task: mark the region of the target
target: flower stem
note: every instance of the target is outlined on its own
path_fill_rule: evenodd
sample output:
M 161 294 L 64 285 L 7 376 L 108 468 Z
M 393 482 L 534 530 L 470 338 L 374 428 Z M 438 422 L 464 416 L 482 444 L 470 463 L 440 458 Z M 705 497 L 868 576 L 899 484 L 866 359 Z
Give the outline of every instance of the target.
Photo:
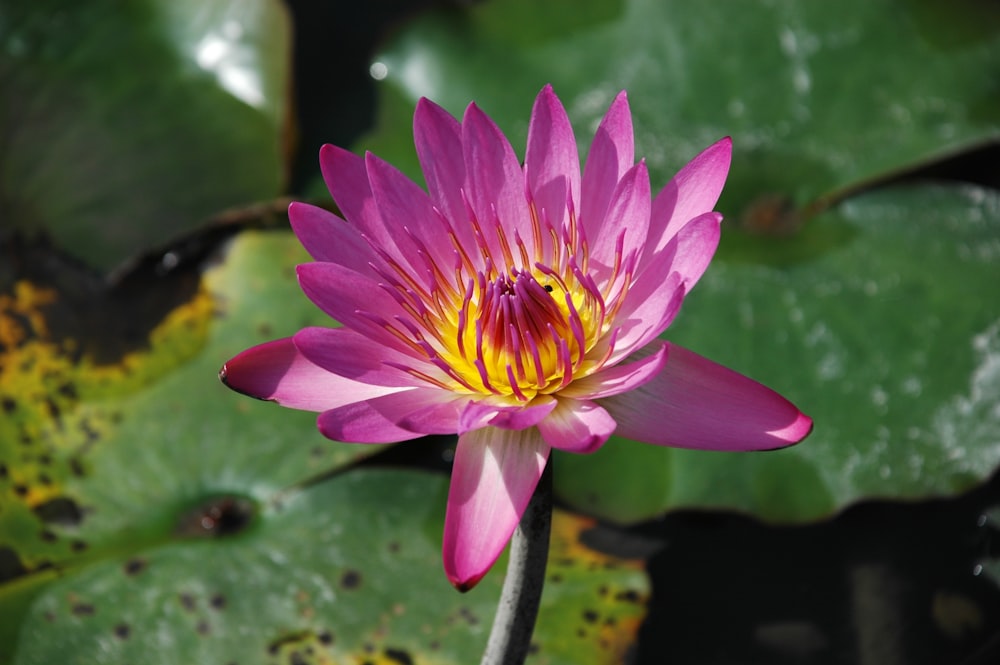
M 548 555 L 552 510 L 552 458 L 550 457 L 533 495 L 511 540 L 507 573 L 494 622 L 481 665 L 521 665 L 527 656 L 541 598 Z

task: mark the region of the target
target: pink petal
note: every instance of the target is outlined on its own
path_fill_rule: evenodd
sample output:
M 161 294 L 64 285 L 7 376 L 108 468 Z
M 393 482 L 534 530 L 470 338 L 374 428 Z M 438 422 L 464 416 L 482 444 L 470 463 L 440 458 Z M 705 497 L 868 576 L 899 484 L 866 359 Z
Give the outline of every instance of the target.
M 538 429 L 546 443 L 554 448 L 576 453 L 592 453 L 601 447 L 615 430 L 616 422 L 604 408 L 591 401 L 570 399 L 559 399 L 559 405 L 549 416 L 538 425 Z
M 371 188 L 382 219 L 394 220 L 397 245 L 409 252 L 409 264 L 417 269 L 410 275 L 432 288 L 436 279 L 426 264 L 428 259 L 447 274 L 455 262 L 455 250 L 445 234 L 447 228 L 443 223 L 443 219 L 435 210 L 428 194 L 397 169 L 374 155 L 368 154 L 366 160 Z
M 633 362 L 625 362 L 612 366 L 603 368 L 594 374 L 575 380 L 568 386 L 559 392 L 560 397 L 568 397 L 576 399 L 596 399 L 608 397 L 630 391 L 646 383 L 659 373 L 666 361 L 667 353 L 666 344 L 656 343 L 659 348 L 649 355 Z
M 582 202 L 579 215 L 589 239 L 599 235 L 614 189 L 623 175 L 634 163 L 634 143 L 632 122 L 626 94 L 623 90 L 615 98 L 597 130 L 586 161 L 581 189 Z
M 317 419 L 318 428 L 323 435 L 334 440 L 355 443 L 389 443 L 412 439 L 428 434 L 447 434 L 456 432 L 462 403 L 454 394 L 439 390 L 418 388 L 404 390 L 372 399 L 325 411 Z
M 294 202 L 289 205 L 288 215 L 292 228 L 300 242 L 313 258 L 318 261 L 337 263 L 362 273 L 370 272 L 369 262 L 382 263 L 377 258 L 369 245 L 355 229 L 337 215 L 318 207 L 300 202 Z
M 747 377 L 724 367 L 681 347 L 668 342 L 668 358 L 663 370 L 650 382 L 631 392 L 609 398 L 600 402 L 618 423 L 617 435 L 658 445 L 711 450 L 739 451 L 781 448 L 798 442 L 811 432 L 812 420 L 779 394 Z
M 370 385 L 352 380 L 333 374 L 310 362 L 297 350 L 291 338 L 283 338 L 249 348 L 228 361 L 220 371 L 220 378 L 225 385 L 236 391 L 259 399 L 274 401 L 286 407 L 317 412 L 384 395 L 398 389 Z
M 467 194 L 472 210 L 482 227 L 490 250 L 494 257 L 494 265 L 501 265 L 504 259 L 495 228 L 497 222 L 504 234 L 511 242 L 519 230 L 523 238 L 530 238 L 530 228 L 528 206 L 524 195 L 524 177 L 519 162 L 509 142 L 494 122 L 474 104 L 469 104 L 462 123 L 464 156 L 467 183 Z
M 555 398 L 545 395 L 540 395 L 526 405 L 518 405 L 512 406 L 505 403 L 498 403 L 488 398 L 471 401 L 465 408 L 461 417 L 459 433 L 487 426 L 492 426 L 505 429 L 522 429 L 533 426 L 549 415 L 556 406 Z
M 414 247 L 405 235 L 399 233 L 399 219 L 385 220 L 380 214 L 372 192 L 365 160 L 352 152 L 327 144 L 320 149 L 320 162 L 325 182 L 344 217 L 358 233 L 363 235 L 371 245 L 377 247 L 401 266 L 412 268 L 410 258 L 415 256 Z
M 365 335 L 343 328 L 308 327 L 298 332 L 292 339 L 301 354 L 311 362 L 328 371 L 356 381 L 382 386 L 409 387 L 428 387 L 428 383 L 408 373 L 398 367 L 411 367 L 439 379 L 444 379 L 443 373 L 426 361 L 387 347 Z
M 614 326 L 620 329 L 614 350 L 606 364 L 615 364 L 625 357 L 648 344 L 665 330 L 679 311 L 685 295 L 681 276 L 676 272 L 671 271 L 664 275 L 671 268 L 665 262 L 648 271 L 642 280 L 633 285 L 621 310 L 615 319 Z
M 366 276 L 338 264 L 317 262 L 299 265 L 297 271 L 300 286 L 307 297 L 330 317 L 351 329 L 370 336 L 386 346 L 400 350 L 408 349 L 396 336 L 391 334 L 380 324 L 374 322 L 362 313 L 375 313 L 387 321 L 394 321 L 396 316 L 411 318 L 386 291 L 381 284 Z
M 474 240 L 468 225 L 457 223 L 466 218 L 466 208 L 461 192 L 465 182 L 465 167 L 461 136 L 462 132 L 460 123 L 441 107 L 425 98 L 418 101 L 414 116 L 414 141 L 430 196 L 437 206 L 451 222 L 463 246 L 473 246 Z
M 650 243 L 658 250 L 662 249 L 677 232 L 692 218 L 714 209 L 723 188 L 731 163 L 732 143 L 730 137 L 725 137 L 703 151 L 677 173 L 658 194 L 652 204 L 650 232 Z
M 674 271 L 681 275 L 686 293 L 690 291 L 707 268 L 717 248 L 720 239 L 722 216 L 715 212 L 708 212 L 696 217 L 683 226 L 662 250 L 651 257 L 654 262 L 668 262 Z M 640 274 L 637 281 L 644 277 Z
M 624 232 L 624 243 L 621 250 L 622 257 L 627 257 L 632 253 L 641 251 L 646 244 L 650 211 L 650 187 L 648 173 L 644 162 L 640 162 L 624 174 L 616 187 L 612 196 L 608 211 L 602 226 L 595 235 L 589 236 L 591 265 L 598 285 L 602 287 L 610 274 L 610 267 L 614 265 L 617 253 L 619 236 Z
M 459 590 L 465 591 L 472 588 L 493 565 L 512 535 L 541 477 L 550 449 L 535 428 L 516 430 L 484 428 L 460 436 L 455 456 L 446 513 L 443 544 L 443 565 L 448 578 Z
M 320 160 L 321 170 L 327 187 L 345 219 L 355 228 L 378 241 L 391 240 L 377 211 L 371 192 L 364 160 L 360 156 L 337 146 L 326 144 L 320 149 Z
M 528 187 L 539 214 L 550 221 L 557 229 L 567 222 L 567 196 L 572 203 L 577 215 L 580 198 L 580 163 L 576 143 L 571 124 L 563 106 L 553 91 L 551 85 L 546 85 L 536 98 L 530 120 L 524 170 Z

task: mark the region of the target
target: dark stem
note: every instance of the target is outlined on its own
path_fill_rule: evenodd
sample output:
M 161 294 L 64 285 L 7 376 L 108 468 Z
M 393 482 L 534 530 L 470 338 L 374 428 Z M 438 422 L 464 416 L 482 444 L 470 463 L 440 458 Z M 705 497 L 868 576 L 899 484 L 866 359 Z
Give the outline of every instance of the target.
M 552 461 L 550 457 L 532 497 L 511 540 L 507 573 L 491 633 L 481 665 L 521 665 L 527 656 L 542 594 L 549 548 L 552 508 Z

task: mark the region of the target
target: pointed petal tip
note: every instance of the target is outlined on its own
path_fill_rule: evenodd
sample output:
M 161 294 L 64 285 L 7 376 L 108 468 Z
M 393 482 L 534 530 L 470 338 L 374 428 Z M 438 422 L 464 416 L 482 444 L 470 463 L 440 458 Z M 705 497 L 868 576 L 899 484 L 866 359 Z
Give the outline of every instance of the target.
M 810 435 L 814 428 L 814 421 L 808 416 L 800 411 L 794 421 L 787 426 L 780 429 L 768 433 L 782 443 L 773 449 L 780 449 L 792 446 L 798 444 Z
M 446 574 L 450 582 L 459 592 L 464 593 L 468 592 L 477 585 L 485 575 L 486 571 L 470 577 L 462 579 L 452 572 L 447 571 L 447 561 L 445 565 L 446 570 Z

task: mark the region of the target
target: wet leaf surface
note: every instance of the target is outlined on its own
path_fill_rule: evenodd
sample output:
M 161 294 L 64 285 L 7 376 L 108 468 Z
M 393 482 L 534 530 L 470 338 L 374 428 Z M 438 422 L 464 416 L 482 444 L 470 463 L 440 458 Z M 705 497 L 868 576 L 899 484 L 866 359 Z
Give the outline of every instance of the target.
M 276 0 L 184 2 L 138 0 L 117 6 L 47 0 L 30 3 L 7 2 L 0 6 L 0 146 L 0 238 L 15 228 L 34 237 L 45 232 L 73 256 L 106 271 L 141 251 L 191 230 L 222 209 L 278 195 L 284 176 L 279 134 L 287 121 L 284 95 L 288 84 L 289 28 L 283 6 Z
M 1000 199 L 992 190 L 916 185 L 888 189 L 852 199 L 809 223 L 796 237 L 778 240 L 725 231 L 718 255 L 666 335 L 669 339 L 759 380 L 788 396 L 815 420 L 815 431 L 799 446 L 767 453 L 736 455 L 645 447 L 613 440 L 591 457 L 563 455 L 557 490 L 576 507 L 625 522 L 649 517 L 673 506 L 713 506 L 747 510 L 770 519 L 795 521 L 820 517 L 859 498 L 949 495 L 985 480 L 1000 460 L 1000 311 L 996 306 L 995 285 L 1000 283 Z

